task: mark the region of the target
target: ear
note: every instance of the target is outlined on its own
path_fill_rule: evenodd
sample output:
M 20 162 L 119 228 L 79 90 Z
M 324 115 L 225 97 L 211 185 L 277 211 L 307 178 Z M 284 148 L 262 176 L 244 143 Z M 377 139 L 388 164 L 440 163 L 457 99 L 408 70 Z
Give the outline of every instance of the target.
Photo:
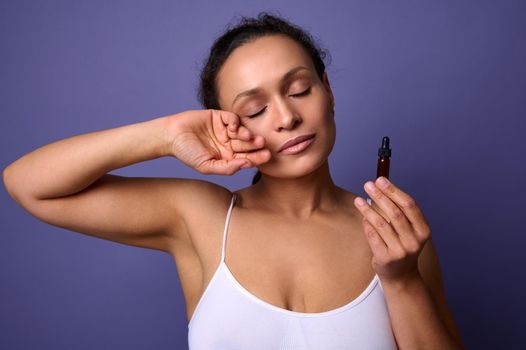
M 328 78 L 328 76 L 326 70 L 323 74 L 323 83 L 325 87 L 327 90 L 327 92 L 329 95 L 330 100 L 331 108 L 334 114 L 334 107 L 335 103 L 334 100 L 334 96 L 332 92 Z

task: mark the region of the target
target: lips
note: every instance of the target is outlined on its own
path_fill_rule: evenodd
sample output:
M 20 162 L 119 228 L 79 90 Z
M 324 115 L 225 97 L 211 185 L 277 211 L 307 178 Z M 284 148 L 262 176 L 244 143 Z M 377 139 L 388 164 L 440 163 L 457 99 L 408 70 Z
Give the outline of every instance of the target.
M 309 134 L 301 135 L 297 137 L 291 139 L 286 142 L 279 148 L 278 153 L 282 151 L 287 148 L 302 142 L 309 139 L 313 138 L 315 136 L 314 132 L 313 134 Z

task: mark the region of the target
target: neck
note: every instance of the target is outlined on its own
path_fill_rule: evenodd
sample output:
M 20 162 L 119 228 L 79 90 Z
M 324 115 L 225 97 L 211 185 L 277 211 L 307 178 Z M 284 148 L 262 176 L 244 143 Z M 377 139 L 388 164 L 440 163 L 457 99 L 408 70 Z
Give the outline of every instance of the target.
M 286 216 L 305 218 L 312 216 L 315 212 L 333 206 L 338 199 L 339 189 L 333 182 L 329 171 L 328 160 L 314 172 L 298 178 L 278 178 L 263 174 L 261 178 L 253 187 L 255 197 L 260 205 L 264 207 L 270 211 L 279 213 Z

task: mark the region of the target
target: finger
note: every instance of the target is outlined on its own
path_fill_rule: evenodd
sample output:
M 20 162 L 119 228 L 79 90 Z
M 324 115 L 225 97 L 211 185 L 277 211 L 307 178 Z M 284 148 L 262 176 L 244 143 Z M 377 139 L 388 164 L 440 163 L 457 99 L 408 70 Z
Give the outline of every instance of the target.
M 407 218 L 407 219 L 412 225 L 416 233 L 420 238 L 424 239 L 428 237 L 430 233 L 430 229 L 424 216 L 420 209 L 417 205 L 415 200 L 392 183 L 386 177 L 379 177 L 376 181 L 377 187 L 401 209 Z
M 212 116 L 212 125 L 214 134 L 220 142 L 224 144 L 228 142 L 229 140 L 228 131 L 227 133 L 227 128 L 223 122 L 222 119 L 221 112 L 218 110 L 211 110 Z
M 366 218 L 362 218 L 362 223 L 365 234 L 371 248 L 373 254 L 379 258 L 385 257 L 388 253 L 386 244 L 378 233 L 375 229 L 369 222 Z
M 254 136 L 246 127 L 242 126 L 235 126 L 237 122 L 236 120 L 237 116 L 233 114 L 234 117 L 229 117 L 225 116 L 233 113 L 226 114 L 227 112 L 216 110 L 212 110 L 212 117 L 214 134 L 221 143 L 225 144 L 230 141 L 238 140 L 245 141 L 249 141 L 254 140 Z M 247 148 L 248 144 L 244 144 L 244 146 L 238 147 L 238 151 L 248 151 L 252 148 L 248 146 Z M 224 119 L 231 123 L 230 125 L 223 125 Z M 260 140 L 255 142 L 259 145 L 262 141 Z M 257 148 L 261 148 L 265 144 L 263 139 L 263 145 L 261 145 Z M 231 130 L 234 125 L 235 130 Z M 239 143 L 234 143 L 239 146 Z
M 383 218 L 390 223 L 400 237 L 400 238 L 404 244 L 404 241 L 414 241 L 413 227 L 406 217 L 403 211 L 388 197 L 371 181 L 367 181 L 364 186 L 365 191 L 367 192 L 374 201 L 375 205 L 381 210 Z
M 250 161 L 250 166 L 257 166 L 264 163 L 268 162 L 272 156 L 271 151 L 265 148 L 260 150 L 252 152 L 243 152 L 234 154 L 234 158 L 246 159 Z
M 265 141 L 263 137 L 259 135 L 249 141 L 235 140 L 231 140 L 231 147 L 234 152 L 247 152 L 256 150 L 261 148 L 265 146 Z
M 369 198 L 368 198 L 367 202 L 372 206 L 372 208 L 376 210 L 386 221 L 390 222 L 390 220 L 389 218 L 377 204 Z
M 210 174 L 231 175 L 235 173 L 245 167 L 249 167 L 249 160 L 240 158 L 228 160 L 224 159 L 215 160 L 217 159 L 211 159 L 203 163 L 201 167 L 197 170 L 205 174 Z
M 245 126 L 241 125 L 234 130 L 230 130 L 230 126 L 227 130 L 228 135 L 230 139 L 236 139 L 241 140 L 248 141 L 254 138 L 255 137 L 250 130 L 248 130 Z
M 239 117 L 234 113 L 222 110 L 219 110 L 219 114 L 221 118 L 222 123 L 226 126 L 227 126 L 228 130 L 231 131 L 235 132 L 237 129 L 239 125 Z
M 397 234 L 385 219 L 378 213 L 362 198 L 356 196 L 354 203 L 356 207 L 367 220 L 371 224 L 381 237 L 387 246 L 389 250 L 399 252 L 403 251 L 403 248 Z

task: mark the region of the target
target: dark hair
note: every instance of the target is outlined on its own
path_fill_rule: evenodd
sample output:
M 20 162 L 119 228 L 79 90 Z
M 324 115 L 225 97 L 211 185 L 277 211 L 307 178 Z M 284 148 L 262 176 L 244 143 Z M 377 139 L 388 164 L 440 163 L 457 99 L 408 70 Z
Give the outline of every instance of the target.
M 217 83 L 217 75 L 221 67 L 232 52 L 237 48 L 260 37 L 280 34 L 285 35 L 294 40 L 304 48 L 311 59 L 318 75 L 321 80 L 325 71 L 325 66 L 324 59 L 329 53 L 318 46 L 310 34 L 304 30 L 281 17 L 275 16 L 268 12 L 261 12 L 255 17 L 242 17 L 235 26 L 227 28 L 226 32 L 215 40 L 210 50 L 210 53 L 200 74 L 200 84 L 198 94 L 198 98 L 201 104 L 207 109 L 220 109 L 218 100 Z M 261 178 L 261 172 L 257 171 L 251 183 L 254 184 Z

